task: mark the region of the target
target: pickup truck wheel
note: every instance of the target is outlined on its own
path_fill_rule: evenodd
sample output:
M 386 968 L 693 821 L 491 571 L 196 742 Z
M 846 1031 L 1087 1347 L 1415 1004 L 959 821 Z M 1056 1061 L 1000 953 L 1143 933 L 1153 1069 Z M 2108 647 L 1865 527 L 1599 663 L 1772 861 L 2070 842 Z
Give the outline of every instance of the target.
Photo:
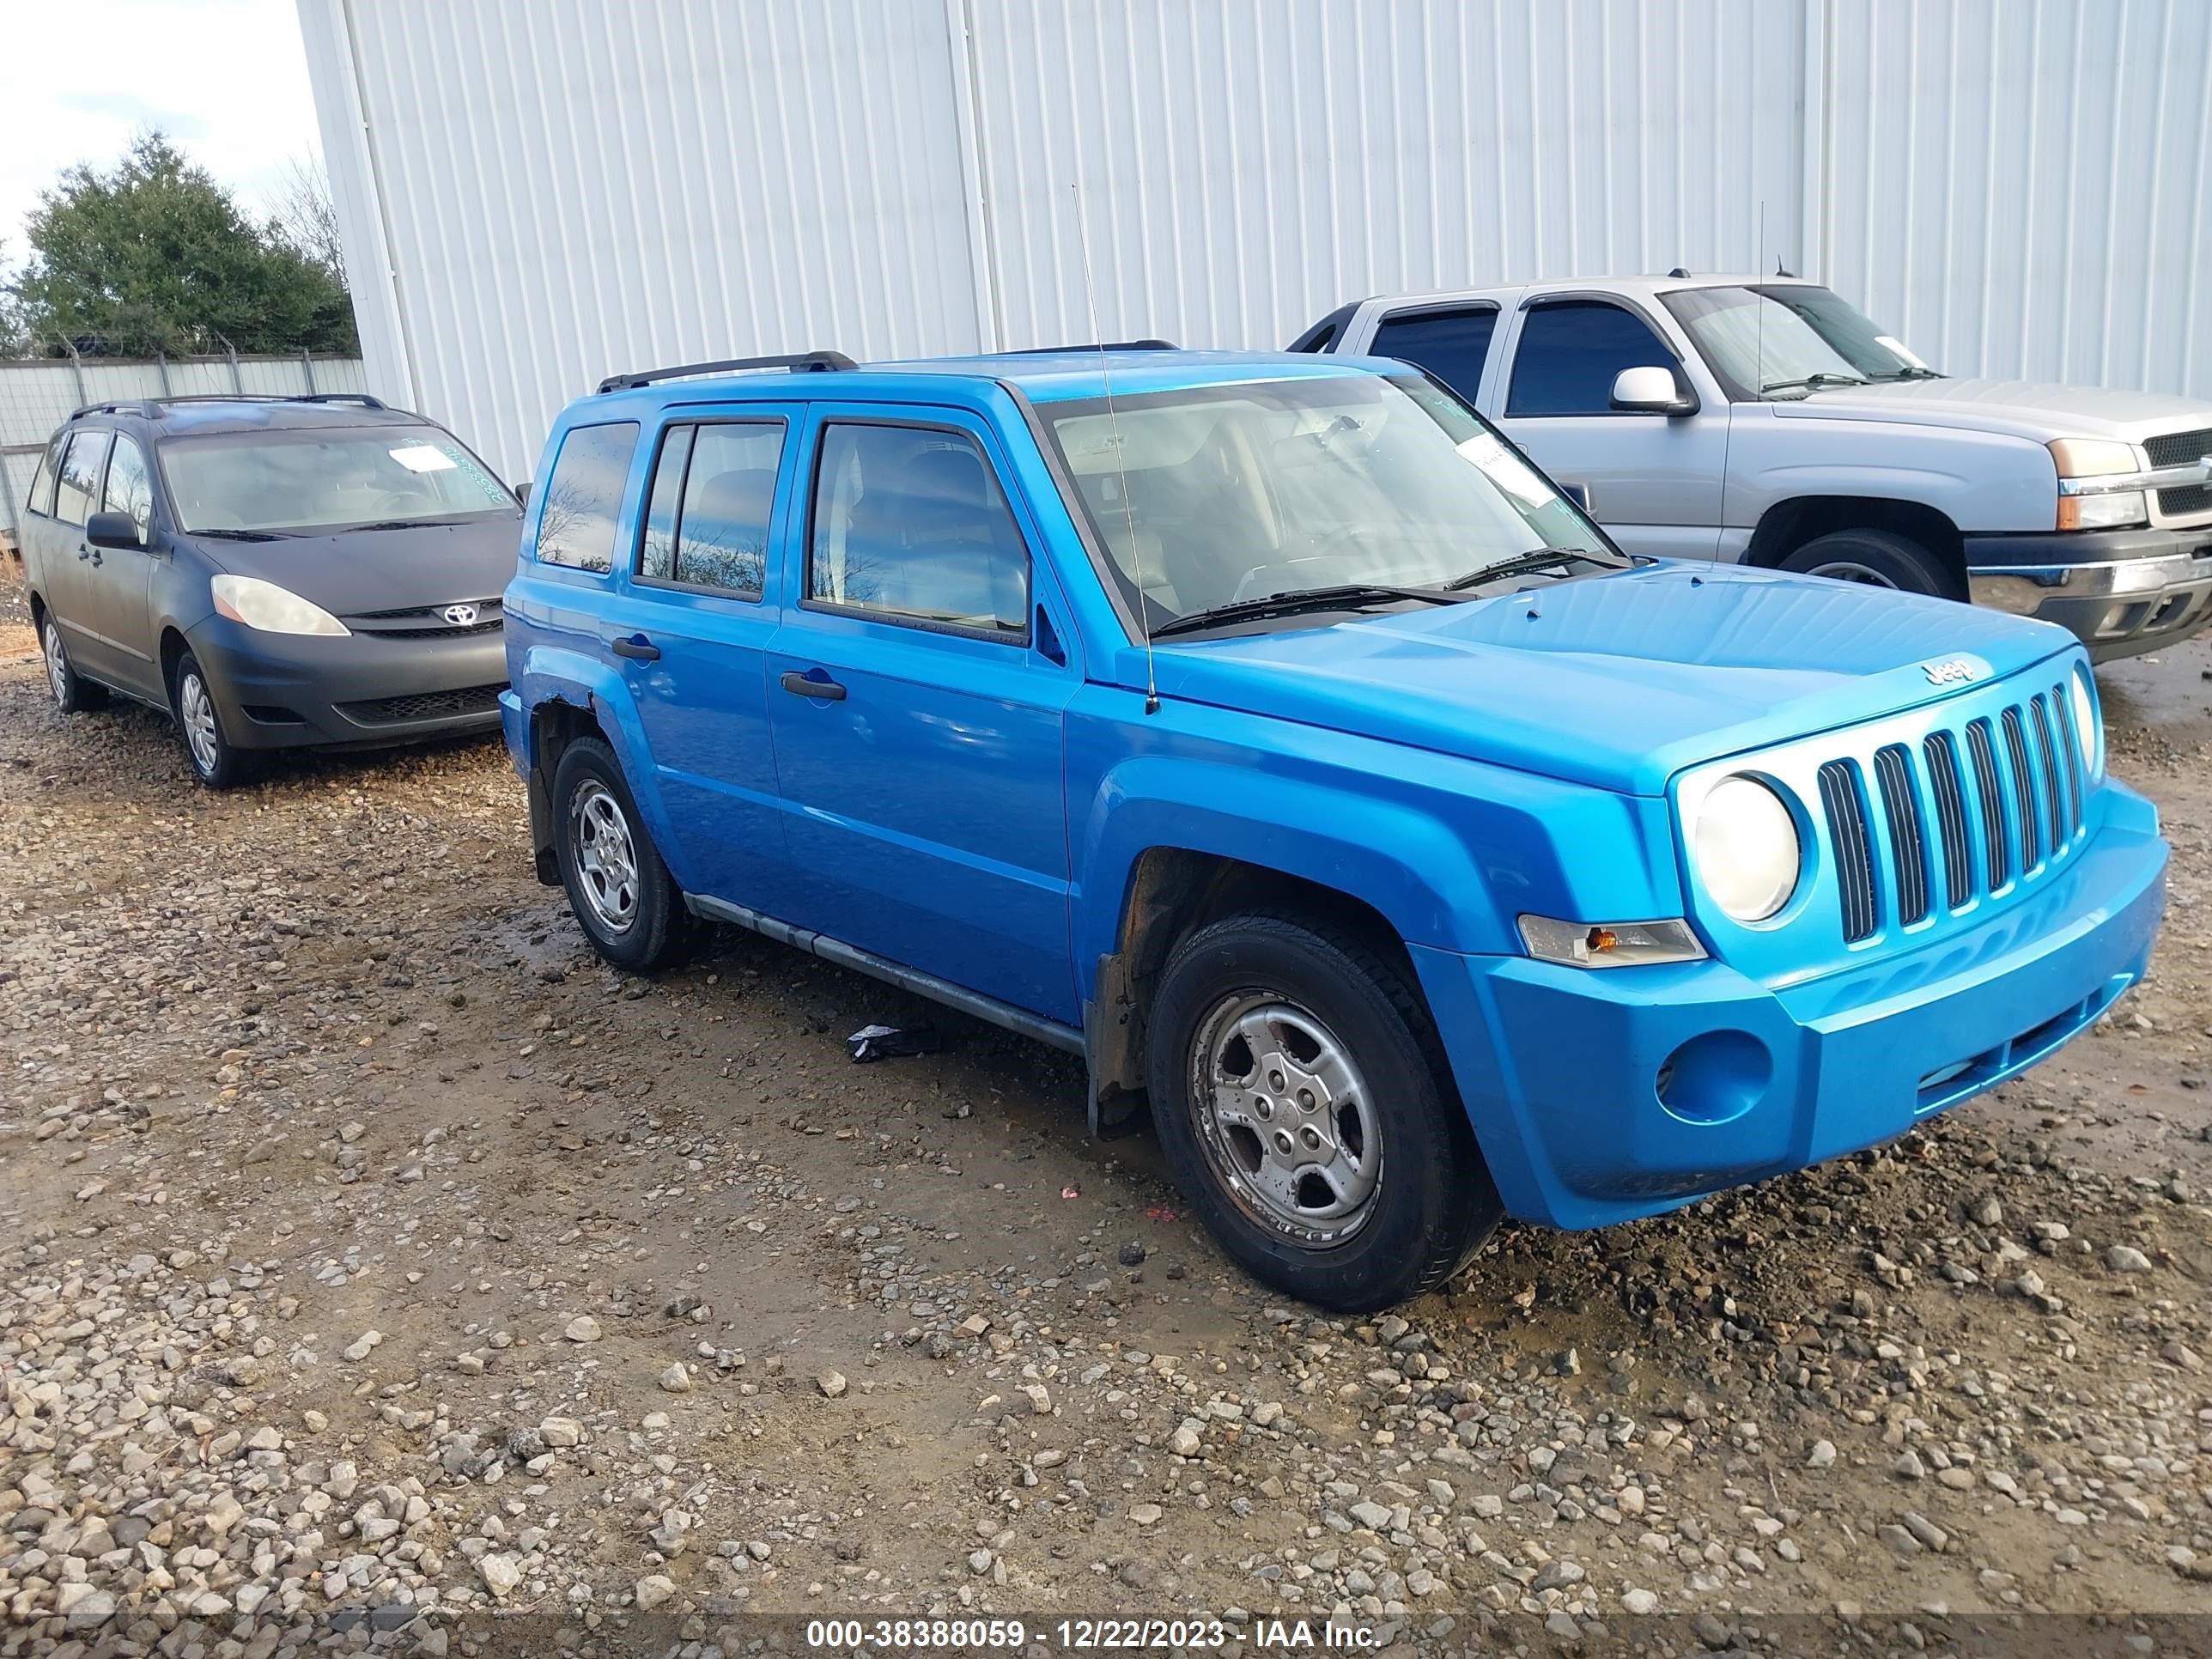
M 1380 1309 L 1437 1288 L 1461 1267 L 1502 1219 L 1503 1208 L 1452 1087 L 1431 1024 L 1400 974 L 1357 941 L 1289 916 L 1253 913 L 1213 923 L 1183 939 L 1166 963 L 1151 1013 L 1148 1078 L 1159 1133 L 1182 1189 L 1232 1256 L 1266 1284 L 1320 1306 L 1352 1312 Z
M 106 690 L 80 677 L 70 663 L 58 623 L 50 612 L 41 618 L 40 638 L 50 689 L 58 711 L 67 715 L 104 705 L 106 700 Z
M 1904 535 L 1876 529 L 1850 529 L 1825 534 L 1801 546 L 1780 562 L 1779 569 L 1942 598 L 1962 599 L 1966 597 L 1955 574 L 1929 549 Z
M 571 908 L 594 949 L 610 963 L 632 972 L 650 974 L 669 965 L 680 955 L 688 934 L 682 897 L 644 828 L 614 751 L 599 738 L 580 738 L 566 746 L 556 769 L 553 788 L 556 848 L 562 880 Z

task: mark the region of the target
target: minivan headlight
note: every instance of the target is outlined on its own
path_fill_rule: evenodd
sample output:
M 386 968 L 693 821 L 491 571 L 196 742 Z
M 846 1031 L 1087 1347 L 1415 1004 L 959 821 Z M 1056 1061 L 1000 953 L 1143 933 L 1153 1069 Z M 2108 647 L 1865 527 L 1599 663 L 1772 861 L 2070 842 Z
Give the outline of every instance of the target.
M 1783 908 L 1796 888 L 1802 867 L 1802 852 L 1792 811 L 1773 788 L 1753 777 L 1735 774 L 1715 785 L 1699 803 L 1690 837 L 1691 854 L 1699 881 L 1727 915 L 1738 921 L 1754 922 L 1771 917 Z
M 2078 742 L 2078 750 L 2086 776 L 2093 783 L 2101 776 L 2104 764 L 2104 737 L 2100 714 L 2089 668 L 2085 665 L 2077 665 L 2071 678 L 2069 701 Z
M 215 607 L 218 614 L 260 631 L 292 635 L 346 636 L 350 631 L 334 617 L 307 600 L 273 583 L 256 578 L 224 574 L 213 576 L 210 585 Z

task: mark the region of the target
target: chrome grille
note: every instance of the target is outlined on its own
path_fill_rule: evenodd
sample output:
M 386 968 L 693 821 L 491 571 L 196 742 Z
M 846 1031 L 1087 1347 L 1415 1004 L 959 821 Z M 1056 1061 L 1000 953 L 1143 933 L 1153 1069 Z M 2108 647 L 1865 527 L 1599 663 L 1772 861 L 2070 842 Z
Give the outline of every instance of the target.
M 2191 464 L 2212 453 L 2212 428 L 2158 435 L 2144 441 L 2144 448 L 2154 468 Z M 2160 513 L 2169 518 L 2191 517 L 2212 510 L 2212 487 L 2205 484 L 2185 484 L 2161 489 L 2156 493 Z
M 1837 881 L 1843 938 L 1853 944 L 1875 936 L 1888 915 L 1900 927 L 1913 927 L 1944 907 L 1954 912 L 2040 877 L 2072 848 L 2084 827 L 2088 781 L 2069 710 L 2069 687 L 2063 680 L 1955 726 L 1925 733 L 1917 744 L 1888 743 L 1865 759 L 1837 757 L 1818 766 L 1818 792 Z

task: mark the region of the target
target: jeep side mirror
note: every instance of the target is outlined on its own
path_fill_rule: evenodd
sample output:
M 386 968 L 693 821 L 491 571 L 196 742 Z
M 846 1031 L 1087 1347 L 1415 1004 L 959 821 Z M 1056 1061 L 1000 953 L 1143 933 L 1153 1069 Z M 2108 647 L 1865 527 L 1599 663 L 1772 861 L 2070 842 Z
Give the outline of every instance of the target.
M 104 510 L 92 514 L 85 526 L 85 539 L 92 545 L 102 548 L 137 550 L 144 546 L 136 524 L 128 514 Z
M 1621 370 L 1614 380 L 1610 398 L 1611 407 L 1617 411 L 1675 416 L 1696 412 L 1697 402 L 1685 392 L 1673 370 L 1660 366 L 1641 366 Z
M 532 488 L 532 481 L 526 480 L 514 486 L 514 493 L 519 505 L 526 507 L 528 504 Z

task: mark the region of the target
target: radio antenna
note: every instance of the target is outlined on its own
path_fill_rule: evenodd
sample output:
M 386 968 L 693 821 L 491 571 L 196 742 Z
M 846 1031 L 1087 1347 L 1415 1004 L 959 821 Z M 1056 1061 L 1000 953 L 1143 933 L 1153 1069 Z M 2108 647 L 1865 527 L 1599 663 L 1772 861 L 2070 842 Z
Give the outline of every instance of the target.
M 1109 442 L 1113 449 L 1131 561 L 1136 573 L 1136 613 L 1145 653 L 1146 686 L 1145 711 L 1147 715 L 1156 714 L 1161 704 L 1158 691 L 1140 547 L 1134 523 L 1116 410 L 1111 387 L 1109 359 L 1099 324 L 1080 185 L 1071 180 L 1071 191 L 1073 195 L 1091 331 L 1098 354 L 1100 373 L 1109 422 Z

